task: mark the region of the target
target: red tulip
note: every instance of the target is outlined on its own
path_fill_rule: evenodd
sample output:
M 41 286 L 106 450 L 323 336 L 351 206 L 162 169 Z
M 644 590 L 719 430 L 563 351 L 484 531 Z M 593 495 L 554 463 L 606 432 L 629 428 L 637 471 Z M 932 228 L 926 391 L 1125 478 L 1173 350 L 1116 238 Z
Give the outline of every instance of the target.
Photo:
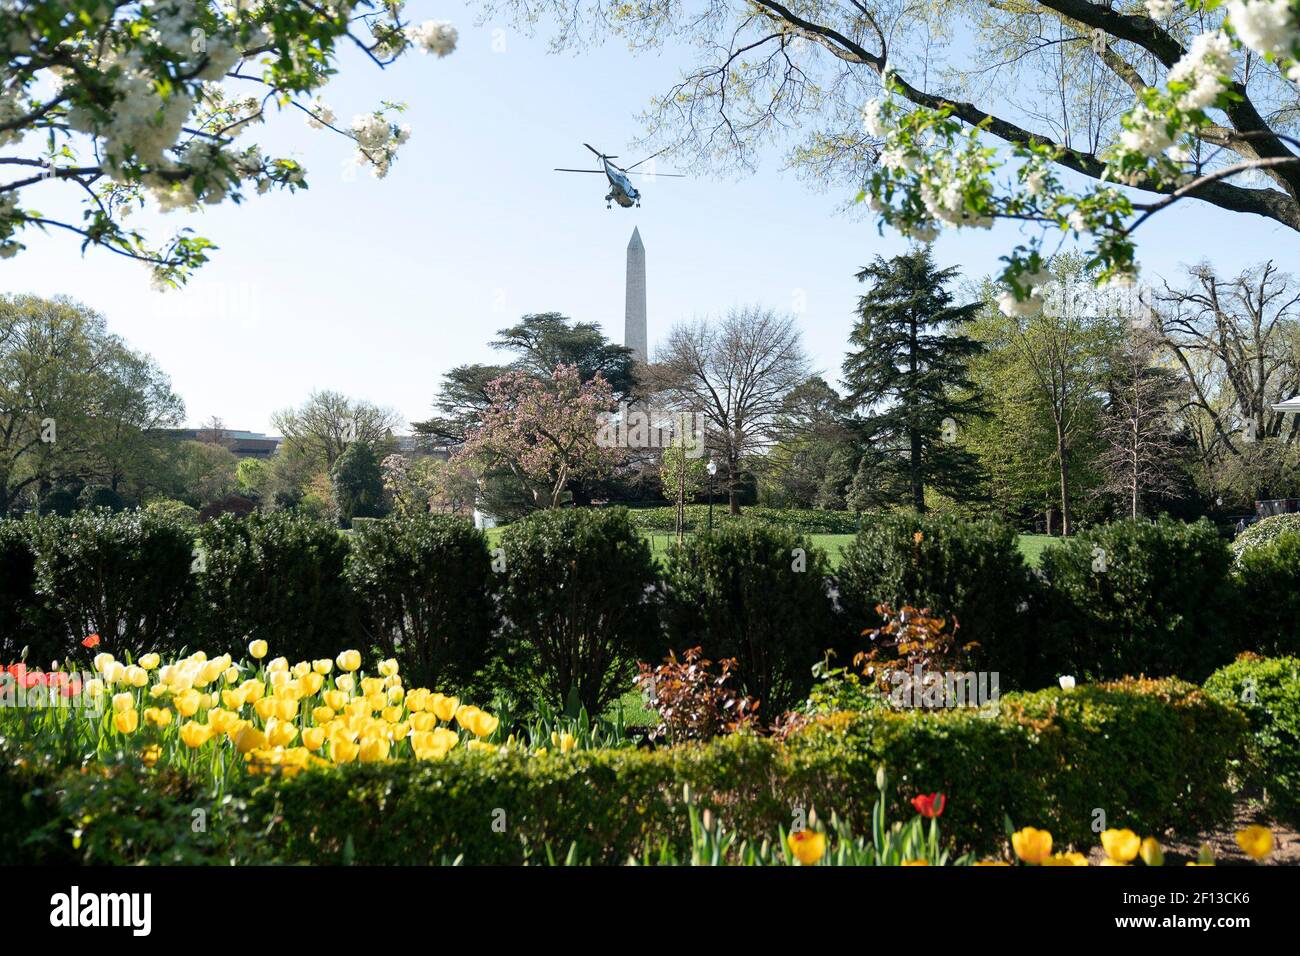
M 82 640 L 81 645 L 88 648 L 94 648 L 100 645 L 100 636 L 96 633 L 92 633 Z
M 913 798 L 912 804 L 918 813 L 927 818 L 933 819 L 939 817 L 942 813 L 946 802 L 945 797 L 942 793 L 937 792 L 929 794 L 922 794 Z

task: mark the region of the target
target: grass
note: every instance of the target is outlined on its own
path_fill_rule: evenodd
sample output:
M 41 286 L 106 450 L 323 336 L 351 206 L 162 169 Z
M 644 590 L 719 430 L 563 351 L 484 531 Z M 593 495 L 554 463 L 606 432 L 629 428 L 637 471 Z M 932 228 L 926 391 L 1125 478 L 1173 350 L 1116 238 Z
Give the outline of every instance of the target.
M 826 552 L 833 568 L 838 567 L 841 561 L 843 549 L 853 540 L 854 534 L 814 534 L 810 535 L 813 545 Z M 1046 535 L 1020 535 L 1018 539 L 1019 548 L 1030 566 L 1036 565 L 1042 552 L 1053 538 Z M 675 542 L 675 537 L 672 533 L 656 532 L 652 533 L 646 532 L 645 536 L 650 542 L 656 560 L 662 562 Z M 496 547 L 505 528 L 497 527 L 486 531 L 490 547 Z

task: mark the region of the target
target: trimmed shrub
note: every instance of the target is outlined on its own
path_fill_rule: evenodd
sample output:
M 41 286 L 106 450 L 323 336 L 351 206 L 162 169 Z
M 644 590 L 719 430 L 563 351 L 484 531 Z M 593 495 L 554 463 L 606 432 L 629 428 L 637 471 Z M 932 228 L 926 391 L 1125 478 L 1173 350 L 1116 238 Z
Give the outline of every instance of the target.
M 1239 649 L 1270 656 L 1300 653 L 1300 563 L 1300 532 L 1288 531 L 1243 551 L 1237 561 L 1236 573 L 1238 585 L 1236 611 Z
M 0 665 L 17 662 L 24 648 L 28 648 L 28 660 L 34 665 L 47 666 L 51 661 L 62 657 L 66 648 L 43 601 L 36 592 L 36 556 L 32 541 L 36 522 L 30 518 L 20 520 L 0 519 Z
M 906 512 L 865 518 L 862 530 L 844 551 L 837 575 L 841 604 L 849 633 L 849 651 L 863 650 L 862 631 L 884 623 L 875 608 L 883 602 L 896 610 L 906 604 L 957 620 L 959 644 L 978 643 L 971 662 L 980 668 L 999 672 L 1002 685 L 1025 688 L 1040 687 L 1056 678 L 1043 656 L 1043 648 L 1028 639 L 1028 625 L 1034 593 L 1031 575 L 1020 552 L 1015 531 L 1004 523 L 988 520 L 966 520 L 952 516 Z
M 1241 562 L 1243 555 L 1256 548 L 1266 546 L 1283 534 L 1290 532 L 1300 532 L 1300 513 L 1287 513 L 1267 517 L 1246 527 L 1231 543 L 1231 549 L 1238 564 Z
M 900 785 L 891 815 L 907 814 L 906 800 L 916 793 L 943 792 L 948 798 L 944 816 L 945 832 L 954 833 L 975 849 L 988 849 L 1002 842 L 1004 814 L 1018 827 L 1029 825 L 1050 828 L 1059 844 L 1092 845 L 1097 838 L 1091 830 L 1094 808 L 1105 808 L 1109 826 L 1126 826 L 1142 833 L 1193 833 L 1229 818 L 1235 797 L 1230 785 L 1230 763 L 1242 747 L 1246 724 L 1240 714 L 1186 682 L 1130 680 L 1112 684 L 1005 695 L 997 718 L 983 717 L 974 709 L 923 713 L 881 710 L 869 713 L 833 715 L 789 742 L 795 767 L 811 749 L 812 757 L 799 778 L 810 784 L 823 773 L 822 758 L 841 768 L 824 782 L 832 809 L 848 803 L 861 813 L 859 782 L 883 765 Z
M 594 715 L 628 688 L 639 661 L 661 657 L 664 644 L 658 639 L 655 600 L 656 574 L 650 548 L 630 522 L 626 510 L 563 509 L 539 512 L 507 528 L 501 538 L 506 575 L 500 601 L 502 623 L 498 657 L 509 666 L 501 668 L 498 679 L 511 689 L 526 695 L 539 694 L 556 705 L 565 705 L 572 696 Z
M 858 516 L 852 512 L 811 509 L 747 507 L 739 518 L 730 515 L 725 500 L 718 499 L 713 507 L 713 522 L 714 528 L 740 520 L 759 523 L 807 534 L 854 534 L 858 529 Z M 642 532 L 675 533 L 675 506 L 646 508 L 634 508 L 629 511 L 632 522 Z M 708 505 L 689 504 L 686 508 L 685 529 L 689 532 L 705 532 L 708 527 Z
M 119 512 L 125 509 L 126 503 L 120 494 L 110 487 L 101 485 L 86 485 L 77 497 L 78 508 L 87 509 L 106 508 L 114 512 Z
M 290 863 L 428 864 L 463 856 L 466 864 L 516 863 L 551 848 L 561 859 L 571 844 L 597 862 L 615 863 L 665 842 L 683 851 L 690 836 L 682 788 L 688 783 L 696 800 L 744 838 L 770 838 L 798 806 L 828 818 L 832 810 L 859 832 L 869 830 L 877 769 L 884 765 L 895 788 L 892 819 L 911 817 L 909 799 L 917 793 L 941 790 L 948 796 L 943 829 L 963 847 L 986 852 L 1005 846 L 1003 818 L 1052 830 L 1058 845 L 1094 846 L 1093 808 L 1105 807 L 1110 826 L 1130 826 L 1141 833 L 1193 833 L 1226 820 L 1232 807 L 1228 763 L 1246 728 L 1240 714 L 1184 682 L 1131 682 L 1111 686 L 1003 697 L 1003 715 L 984 719 L 972 712 L 837 714 L 785 742 L 745 735 L 659 750 L 598 750 L 546 756 L 456 753 L 437 763 L 349 764 L 332 771 L 303 773 L 260 788 L 250 797 L 254 819 L 276 819 L 266 830 L 266 853 Z M 495 809 L 504 810 L 508 836 L 492 830 Z
M 144 505 L 144 510 L 148 513 L 189 526 L 196 526 L 199 522 L 199 511 L 181 500 L 163 498 L 155 498 Z
M 396 657 L 409 682 L 446 690 L 466 688 L 476 672 L 487 664 L 495 618 L 493 600 L 495 581 L 485 536 L 464 518 L 447 515 L 425 515 L 399 520 L 355 521 L 346 573 L 357 598 L 364 635 L 386 657 Z
M 330 525 L 286 513 L 250 514 L 246 519 L 225 515 L 203 525 L 199 531 L 197 607 L 202 637 L 189 642 L 213 654 L 243 654 L 250 638 L 267 640 L 272 656 L 286 656 L 292 661 L 334 657 L 340 650 L 354 646 L 358 637 L 353 596 L 344 573 L 348 547 L 346 538 Z
M 1280 819 L 1292 825 L 1300 824 L 1300 658 L 1292 656 L 1267 659 L 1244 655 L 1235 662 L 1215 672 L 1205 683 L 1206 692 L 1216 699 L 1241 709 L 1249 723 L 1249 735 L 1239 770 L 1243 783 L 1252 793 L 1263 795 L 1269 808 Z
M 734 658 L 738 664 L 736 675 L 746 696 L 757 697 L 761 717 L 768 723 L 805 698 L 812 683 L 811 669 L 837 641 L 837 622 L 827 586 L 829 567 L 825 554 L 796 532 L 749 522 L 737 522 L 689 539 L 669 553 L 664 575 L 664 621 L 671 648 L 678 653 L 699 645 L 705 657 L 717 660 Z
M 1051 615 L 1060 671 L 1095 680 L 1131 675 L 1178 676 L 1199 681 L 1232 657 L 1232 593 L 1229 550 L 1208 520 L 1190 524 L 1162 518 L 1155 522 L 1126 520 L 1090 530 L 1044 549 L 1039 568 L 1050 589 Z
M 187 638 L 188 605 L 193 589 L 193 540 L 190 528 L 137 510 L 115 514 L 101 508 L 64 517 L 47 517 L 35 524 L 36 590 L 53 615 L 61 649 L 60 660 L 72 655 L 91 656 L 78 643 L 91 633 L 99 633 L 103 649 L 119 657 L 176 649 L 178 640 Z

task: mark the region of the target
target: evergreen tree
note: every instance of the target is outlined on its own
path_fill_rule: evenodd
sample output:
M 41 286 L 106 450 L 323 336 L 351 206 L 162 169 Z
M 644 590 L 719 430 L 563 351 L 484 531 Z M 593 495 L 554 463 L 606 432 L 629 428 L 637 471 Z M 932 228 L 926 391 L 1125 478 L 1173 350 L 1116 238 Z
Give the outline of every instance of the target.
M 945 286 L 956 276 L 956 268 L 939 270 L 923 246 L 886 261 L 882 256 L 856 274 L 859 281 L 872 283 L 870 290 L 859 298 L 858 319 L 849 340 L 853 347 L 843 365 L 844 378 L 866 464 L 873 473 L 864 485 L 878 490 L 900 485 L 905 487 L 912 507 L 924 511 L 927 486 L 959 501 L 976 497 L 982 481 L 978 460 L 959 443 L 962 424 L 983 414 L 982 402 L 967 372 L 968 362 L 982 346 L 963 332 L 982 304 L 978 302 L 958 306 Z M 866 474 L 857 481 L 860 502 Z
M 384 512 L 382 471 L 378 459 L 370 445 L 362 440 L 350 443 L 336 461 L 330 476 L 340 519 L 346 525 L 350 525 L 353 518 L 381 517 Z

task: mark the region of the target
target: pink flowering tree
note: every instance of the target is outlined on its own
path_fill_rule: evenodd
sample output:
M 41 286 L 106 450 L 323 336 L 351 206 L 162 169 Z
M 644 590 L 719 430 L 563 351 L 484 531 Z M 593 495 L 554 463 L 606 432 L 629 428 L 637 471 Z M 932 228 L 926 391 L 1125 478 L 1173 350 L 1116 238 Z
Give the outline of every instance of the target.
M 611 385 L 599 375 L 584 383 L 575 365 L 560 365 L 548 380 L 514 371 L 491 381 L 486 388 L 490 405 L 455 457 L 458 461 L 474 459 L 490 467 L 503 467 L 521 479 L 547 488 L 547 507 L 558 507 L 569 481 L 606 475 L 625 461 L 624 450 L 600 440 L 602 419 L 615 404 Z

